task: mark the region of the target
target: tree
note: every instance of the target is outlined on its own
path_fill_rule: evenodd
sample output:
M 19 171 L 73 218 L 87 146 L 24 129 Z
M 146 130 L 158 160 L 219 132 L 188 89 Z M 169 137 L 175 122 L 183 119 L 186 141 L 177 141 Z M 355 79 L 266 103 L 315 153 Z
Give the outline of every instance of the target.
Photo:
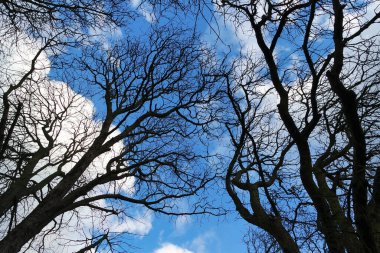
M 142 1 L 137 7 L 125 1 L 33 1 L 0 1 L 0 52 L 1 57 L 0 74 L 0 201 L 0 246 L 3 252 L 33 251 L 43 253 L 60 244 L 67 246 L 66 250 L 84 252 L 96 250 L 125 251 L 126 240 L 122 236 L 128 231 L 127 226 L 143 216 L 137 209 L 142 205 L 147 210 L 168 214 L 189 214 L 214 213 L 218 211 L 204 199 L 191 199 L 192 195 L 201 193 L 215 176 L 208 168 L 208 157 L 199 141 L 201 131 L 214 116 L 205 110 L 205 105 L 220 96 L 215 86 L 219 79 L 207 73 L 217 70 L 212 54 L 190 30 L 169 26 L 161 28 L 156 24 L 136 35 L 111 39 L 105 44 L 98 37 L 104 33 L 107 37 L 111 30 L 124 29 L 145 5 L 149 6 L 155 17 L 164 12 L 164 2 Z M 183 198 L 188 198 L 189 208 L 183 211 L 179 202 Z M 136 227 L 132 232 L 141 232 Z M 89 99 L 97 102 L 95 106 Z
M 114 216 L 123 220 L 128 219 L 130 207 L 141 206 L 153 211 L 168 214 L 190 214 L 215 213 L 214 207 L 203 198 L 189 202 L 189 210 L 180 210 L 177 200 L 204 192 L 205 186 L 216 176 L 207 168 L 208 158 L 197 139 L 203 126 L 213 119 L 213 115 L 205 112 L 205 105 L 215 100 L 219 95 L 216 85 L 219 79 L 209 74 L 216 70 L 212 53 L 206 49 L 193 33 L 173 26 L 168 29 L 152 28 L 148 37 L 128 37 L 106 46 L 100 43 L 83 44 L 81 49 L 74 55 L 63 55 L 71 65 L 62 65 L 65 61 L 49 63 L 49 55 L 65 41 L 52 39 L 18 38 L 17 45 L 2 43 L 2 53 L 9 56 L 1 67 L 0 144 L 0 220 L 1 236 L 0 247 L 2 252 L 17 252 L 21 250 L 32 250 L 40 252 L 48 249 L 49 236 L 70 229 L 74 231 L 80 229 L 79 223 L 91 220 L 92 229 L 83 232 L 83 237 L 69 243 L 82 245 L 83 252 L 108 246 L 112 250 L 117 250 L 118 245 L 113 243 L 115 233 L 106 221 Z M 94 106 L 88 99 L 74 91 L 74 87 L 104 106 L 105 110 L 95 113 Z M 60 82 L 51 79 L 49 71 L 60 77 Z
M 21 1 L 13 1 L 5 0 L 0 2 L 0 9 L 1 21 L 0 29 L 1 43 L 12 40 L 14 44 L 19 40 L 19 36 L 27 35 L 34 38 L 48 38 L 55 37 L 60 34 L 60 39 L 66 41 L 72 40 L 78 42 L 91 35 L 91 31 L 94 31 L 102 29 L 106 30 L 125 25 L 127 20 L 135 15 L 135 11 L 126 1 L 114 0 L 97 1 L 91 0 L 65 1 L 39 1 L 35 0 Z
M 223 0 L 215 4 L 224 17 L 252 32 L 252 38 L 257 44 L 257 53 L 247 54 L 235 63 L 233 72 L 228 78 L 228 97 L 233 110 L 226 124 L 234 151 L 226 175 L 226 187 L 241 217 L 267 233 L 263 250 L 276 247 L 270 244 L 273 238 L 284 252 L 380 252 L 380 217 L 379 120 L 379 36 L 377 24 L 380 20 L 379 5 L 377 1 L 250 1 L 246 2 Z

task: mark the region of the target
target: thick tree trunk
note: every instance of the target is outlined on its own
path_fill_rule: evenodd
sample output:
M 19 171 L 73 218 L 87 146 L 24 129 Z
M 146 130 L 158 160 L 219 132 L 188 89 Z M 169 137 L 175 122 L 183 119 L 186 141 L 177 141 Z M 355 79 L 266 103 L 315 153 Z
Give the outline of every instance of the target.
M 324 196 L 322 196 L 317 186 L 314 181 L 313 176 L 313 172 L 311 156 L 310 152 L 309 147 L 306 141 L 299 141 L 297 145 L 300 156 L 300 174 L 302 182 L 305 188 L 313 202 L 317 212 L 323 234 L 325 235 L 326 242 L 330 251 L 332 252 L 341 253 L 339 252 L 345 253 L 344 248 L 338 231 L 337 230 L 337 226 L 335 218 L 331 215 L 331 211 L 327 202 Z
M 276 220 L 274 221 L 269 223 L 266 230 L 270 234 L 274 237 L 279 244 L 281 248 L 284 253 L 299 253 L 300 251 L 298 246 L 294 240 L 282 225 L 280 220 Z
M 335 17 L 334 22 L 334 30 L 333 37 L 335 49 L 334 56 L 334 62 L 331 70 L 326 72 L 327 77 L 333 92 L 339 97 L 345 119 L 349 133 L 348 136 L 352 143 L 353 149 L 353 167 L 352 180 L 351 184 L 352 188 L 353 205 L 355 221 L 359 237 L 362 242 L 366 252 L 376 252 L 376 245 L 370 222 L 368 218 L 368 192 L 366 178 L 366 145 L 365 136 L 358 113 L 358 107 L 356 95 L 352 90 L 346 88 L 340 78 L 344 63 L 344 53 L 345 43 L 343 39 L 344 27 L 343 23 L 344 17 L 344 11 L 345 5 L 341 4 L 339 0 L 333 0 L 333 9 Z
M 327 75 L 333 91 L 337 94 L 341 102 L 343 111 L 349 132 L 348 138 L 352 141 L 354 153 L 353 154 L 353 170 L 352 183 L 353 205 L 355 220 L 360 240 L 362 241 L 367 252 L 377 252 L 375 240 L 368 217 L 368 197 L 367 192 L 368 192 L 365 174 L 366 174 L 366 148 L 365 135 L 361 125 L 357 110 L 358 110 L 356 96 L 354 92 L 345 88 L 343 84 L 340 80 L 337 73 L 328 72 Z
M 59 210 L 64 206 L 57 200 L 55 206 L 51 204 L 38 208 L 34 211 L 11 231 L 7 236 L 0 241 L 0 248 L 2 253 L 14 253 L 19 252 L 24 245 L 35 236 L 59 214 Z
M 47 225 L 65 209 L 69 203 L 64 203 L 63 198 L 72 187 L 72 186 L 85 170 L 97 155 L 103 152 L 98 147 L 98 151 L 94 145 L 82 158 L 76 165 L 63 179 L 43 200 L 27 217 L 7 234 L 0 242 L 0 248 L 2 253 L 14 253 L 19 251 L 25 244 L 39 233 Z

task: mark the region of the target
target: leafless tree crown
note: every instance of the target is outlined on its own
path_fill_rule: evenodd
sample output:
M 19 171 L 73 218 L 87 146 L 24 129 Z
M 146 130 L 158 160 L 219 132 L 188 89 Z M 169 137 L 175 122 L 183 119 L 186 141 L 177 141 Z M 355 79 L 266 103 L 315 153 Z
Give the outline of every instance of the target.
M 60 243 L 69 246 L 83 246 L 79 253 L 95 249 L 124 252 L 127 243 L 117 236 L 124 234 L 108 224 L 110 220 L 124 222 L 133 221 L 138 206 L 144 207 L 146 212 L 152 211 L 167 214 L 189 214 L 218 213 L 217 209 L 204 198 L 190 198 L 195 194 L 201 194 L 215 175 L 208 164 L 209 156 L 198 139 L 203 135 L 201 131 L 214 118 L 213 114 L 206 111 L 207 105 L 220 97 L 217 87 L 220 77 L 210 74 L 218 69 L 212 52 L 203 45 L 193 31 L 174 27 L 162 28 L 155 25 L 148 29 L 145 37 L 125 36 L 106 44 L 101 41 L 81 38 L 88 35 L 87 29 L 95 29 L 105 25 L 122 25 L 120 14 L 128 14 L 129 9 L 123 7 L 126 1 L 2 1 L 0 5 L 1 33 L 0 54 L 3 60 L 0 66 L 0 204 L 0 252 L 48 252 L 51 241 L 58 237 Z M 80 46 L 70 55 L 71 45 L 80 41 Z M 83 236 L 75 239 L 65 237 L 71 232 Z M 181 204 L 182 198 L 186 198 L 186 209 Z
M 225 124 L 235 151 L 230 161 L 226 176 L 226 188 L 242 218 L 266 232 L 267 238 L 259 231 L 249 240 L 249 244 L 256 247 L 261 239 L 263 252 L 275 252 L 278 246 L 285 252 L 380 252 L 380 217 L 379 120 L 379 23 L 380 16 L 378 1 L 235 1 L 223 0 L 215 3 L 219 12 L 229 21 L 234 22 L 236 29 L 241 29 L 251 36 L 251 42 L 256 52 L 251 55 L 245 52 L 241 59 L 235 63 L 235 71 L 229 76 L 228 95 L 234 114 Z

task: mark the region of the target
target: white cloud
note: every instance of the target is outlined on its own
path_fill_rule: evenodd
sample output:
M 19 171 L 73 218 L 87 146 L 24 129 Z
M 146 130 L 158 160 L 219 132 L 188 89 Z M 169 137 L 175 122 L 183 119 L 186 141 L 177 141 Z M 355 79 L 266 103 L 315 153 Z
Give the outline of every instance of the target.
M 99 23 L 96 27 L 91 27 L 89 30 L 89 35 L 91 36 L 91 40 L 96 42 L 100 42 L 104 49 L 109 49 L 110 45 L 110 41 L 117 39 L 119 39 L 123 37 L 123 33 L 120 27 L 114 25 L 108 24 L 103 20 L 99 19 L 101 20 L 96 21 Z
M 192 219 L 190 215 L 180 215 L 175 218 L 173 235 L 176 236 L 181 235 L 186 232 L 187 228 L 191 225 Z M 172 202 L 178 209 L 179 214 L 180 213 L 189 213 L 191 212 L 188 201 L 184 199 L 177 199 Z
M 170 243 L 165 243 L 161 245 L 161 247 L 155 250 L 154 253 L 197 253 L 181 247 Z
M 152 211 L 147 211 L 145 212 L 137 212 L 137 213 L 133 218 L 131 217 L 127 217 L 123 219 L 117 219 L 116 217 L 112 217 L 108 224 L 110 231 L 115 232 L 123 232 L 127 231 L 130 233 L 143 236 L 144 235 L 148 234 L 152 228 L 153 218 L 154 216 Z
M 207 244 L 211 241 L 216 239 L 215 233 L 211 231 L 209 231 L 195 238 L 191 243 L 189 248 L 193 250 L 196 253 L 207 253 Z
M 175 221 L 175 230 L 177 234 L 181 234 L 185 233 L 185 232 L 190 224 L 191 224 L 192 220 L 191 216 L 189 215 L 180 215 L 182 216 L 178 216 Z
M 196 237 L 195 239 L 187 241 L 183 246 L 179 246 L 172 243 L 167 242 L 163 243 L 160 247 L 156 249 L 153 253 L 206 253 L 210 252 L 207 249 L 210 244 L 211 241 L 217 241 L 217 237 L 213 231 L 208 231 Z
M 194 239 L 191 245 L 192 245 L 192 248 L 196 249 L 195 252 L 198 253 L 205 253 L 206 251 L 206 242 L 204 237 L 196 237 L 198 238 Z
M 32 61 L 38 52 L 38 48 L 41 48 L 43 46 L 43 42 L 38 40 L 33 40 L 29 38 L 23 34 L 19 34 L 18 43 L 15 43 L 11 38 L 0 41 L 0 55 L 1 59 L 0 66 L 0 90 L 6 89 L 10 84 L 14 85 L 18 83 L 26 72 L 29 70 L 32 65 Z M 33 73 L 32 77 L 36 80 L 40 79 L 45 78 L 50 70 L 50 63 L 48 56 L 45 52 L 40 54 L 36 61 L 35 68 L 36 69 Z
M 229 53 L 232 49 L 233 53 L 236 53 L 240 52 L 249 54 L 253 52 L 258 52 L 258 46 L 255 39 L 254 34 L 250 28 L 248 22 L 244 22 L 239 26 L 237 28 L 235 22 L 229 18 L 224 19 L 221 15 L 216 15 L 214 21 L 210 25 L 208 29 L 203 33 L 203 39 L 213 46 L 216 44 L 217 49 L 222 52 Z
M 144 17 L 147 22 L 152 23 L 156 22 L 157 18 L 153 10 L 153 6 L 147 2 L 143 2 L 140 0 L 131 0 L 130 2 L 131 6 L 138 10 L 139 13 Z
M 213 7 L 216 13 L 213 20 L 210 25 L 209 29 L 203 34 L 205 40 L 212 44 L 216 41 L 221 41 L 221 43 L 218 43 L 218 50 L 227 51 L 228 53 L 231 49 L 235 53 L 240 51 L 244 54 L 250 54 L 259 52 L 259 47 L 256 40 L 254 32 L 249 21 L 241 21 L 244 19 L 242 18 L 237 22 L 241 14 L 238 14 L 232 7 L 228 10 L 230 13 L 226 15 L 223 15 L 223 10 L 220 14 L 220 8 L 214 3 Z

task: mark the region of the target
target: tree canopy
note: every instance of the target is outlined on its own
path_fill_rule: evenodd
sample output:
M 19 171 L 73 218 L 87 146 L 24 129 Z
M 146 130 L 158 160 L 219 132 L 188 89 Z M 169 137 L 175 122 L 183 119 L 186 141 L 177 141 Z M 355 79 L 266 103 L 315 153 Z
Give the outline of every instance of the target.
M 378 1 L 255 1 L 245 2 L 224 0 L 217 3 L 220 12 L 228 19 L 252 33 L 251 37 L 256 43 L 256 52 L 246 54 L 236 64 L 236 71 L 229 77 L 228 96 L 233 109 L 233 117 L 225 122 L 235 151 L 226 172 L 226 188 L 242 218 L 266 232 L 269 238 L 263 239 L 262 252 L 276 252 L 280 249 L 285 252 L 379 252 L 380 248 L 379 189 L 379 112 L 379 35 L 377 23 L 380 17 Z M 257 247 L 254 233 L 249 242 Z
M 148 1 L 94 0 L 14 1 L 0 1 L 0 248 L 2 252 L 50 252 L 59 246 L 70 252 L 126 252 L 128 245 L 124 235 L 147 229 L 132 222 L 137 219 L 159 213 L 170 215 L 222 215 L 229 207 L 227 203 L 223 206 L 213 202 L 215 192 L 225 192 L 238 215 L 251 226 L 244 239 L 248 252 L 380 252 L 380 168 L 379 159 L 380 99 L 379 94 L 380 72 L 380 6 L 378 1 L 259 0 L 247 1 Z M 228 54 L 211 37 L 229 46 L 222 34 L 225 27 L 236 32 L 237 38 L 243 34 L 250 47 L 229 47 Z M 208 26 L 213 36 L 205 36 L 200 25 Z M 180 206 L 181 199 L 186 199 L 187 208 Z
M 202 108 L 218 98 L 218 76 L 208 75 L 220 68 L 214 63 L 212 51 L 206 48 L 192 29 L 180 26 L 153 24 L 137 35 L 128 35 L 103 41 L 98 39 L 104 27 L 122 26 L 128 19 L 132 22 L 133 8 L 123 1 L 6 1 L 1 3 L 1 50 L 2 60 L 1 71 L 0 170 L 0 247 L 2 252 L 46 252 L 61 244 L 66 250 L 79 252 L 104 250 L 125 252 L 125 242 L 117 237 L 131 231 L 125 228 L 139 216 L 149 216 L 151 211 L 167 214 L 218 214 L 217 208 L 209 204 L 203 197 L 190 199 L 187 210 L 181 208 L 177 200 L 201 193 L 217 173 L 210 169 L 207 152 L 203 152 L 199 139 L 202 135 L 201 131 L 212 119 L 213 115 Z

